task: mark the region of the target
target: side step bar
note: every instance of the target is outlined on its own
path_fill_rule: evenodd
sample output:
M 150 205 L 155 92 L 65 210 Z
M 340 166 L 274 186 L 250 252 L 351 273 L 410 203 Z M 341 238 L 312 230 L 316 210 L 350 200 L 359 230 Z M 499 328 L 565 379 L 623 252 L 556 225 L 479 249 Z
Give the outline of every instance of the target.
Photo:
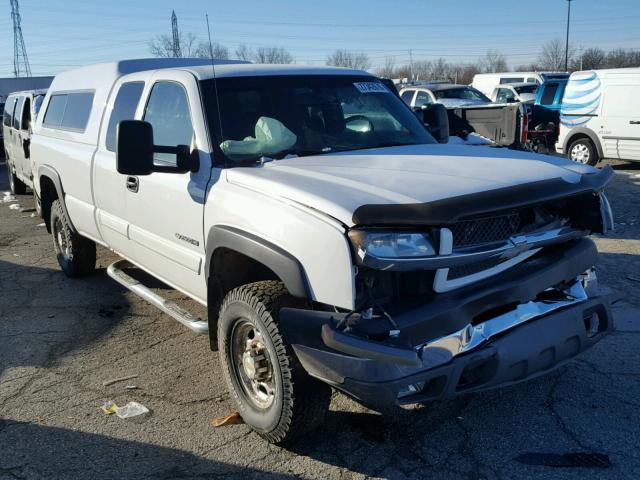
M 140 282 L 124 272 L 123 269 L 129 267 L 134 267 L 131 263 L 126 260 L 119 260 L 108 266 L 107 273 L 110 277 L 131 291 L 158 308 L 191 330 L 198 333 L 208 333 L 208 322 L 197 317 L 184 310 L 176 304 L 158 295 L 145 286 Z

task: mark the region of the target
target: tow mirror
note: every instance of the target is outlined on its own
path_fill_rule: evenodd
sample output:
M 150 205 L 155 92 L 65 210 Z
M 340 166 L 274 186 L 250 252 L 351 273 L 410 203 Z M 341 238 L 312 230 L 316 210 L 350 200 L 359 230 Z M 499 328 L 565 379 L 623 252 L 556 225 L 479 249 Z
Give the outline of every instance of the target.
M 153 136 L 153 127 L 149 122 L 138 120 L 124 120 L 118 123 L 117 132 L 117 139 L 116 162 L 118 172 L 127 175 L 148 175 L 154 172 L 178 173 L 193 172 L 199 170 L 199 160 L 196 152 L 191 153 L 189 145 L 165 146 L 154 145 Z M 154 153 L 164 153 L 176 155 L 176 166 L 163 166 L 154 164 Z
M 123 120 L 117 125 L 116 140 L 116 164 L 118 173 L 128 175 L 148 175 L 152 173 L 153 169 L 154 148 L 153 141 L 153 130 L 152 125 L 148 122 L 137 120 Z
M 418 114 L 422 113 L 422 121 L 430 132 L 439 143 L 447 143 L 449 139 L 449 123 L 447 110 L 444 105 L 437 103 L 423 105 L 417 112 Z

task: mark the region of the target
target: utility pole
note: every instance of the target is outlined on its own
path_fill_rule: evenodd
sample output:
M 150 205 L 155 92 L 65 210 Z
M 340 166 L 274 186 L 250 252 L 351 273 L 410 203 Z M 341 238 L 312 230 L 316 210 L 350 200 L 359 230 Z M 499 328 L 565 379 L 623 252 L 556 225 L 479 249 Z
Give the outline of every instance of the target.
M 14 44 L 14 76 L 19 77 L 23 76 L 30 77 L 31 73 L 30 67 L 27 55 L 21 28 L 21 19 L 19 9 L 18 0 L 10 0 L 11 10 L 11 15 L 13 24 Z
M 413 62 L 412 55 L 412 51 L 410 48 L 409 52 L 410 62 L 410 81 L 413 81 Z
M 571 1 L 573 0 L 567 0 L 568 4 L 567 19 L 566 36 L 565 53 L 565 64 L 564 71 L 567 72 L 568 70 L 568 59 L 569 39 L 570 19 L 571 5 Z
M 181 58 L 182 56 L 179 32 L 178 28 L 177 17 L 173 9 L 171 18 L 172 28 L 172 37 L 173 41 L 172 46 L 173 56 L 176 58 Z

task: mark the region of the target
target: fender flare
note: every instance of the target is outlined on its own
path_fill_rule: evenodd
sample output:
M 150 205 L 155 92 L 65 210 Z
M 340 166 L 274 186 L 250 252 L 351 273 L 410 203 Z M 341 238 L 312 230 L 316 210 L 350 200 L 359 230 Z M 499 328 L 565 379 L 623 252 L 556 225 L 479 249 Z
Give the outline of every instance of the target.
M 563 151 L 567 156 L 569 146 L 571 142 L 575 139 L 576 135 L 583 135 L 588 137 L 592 142 L 596 148 L 597 151 L 600 158 L 604 158 L 604 153 L 599 139 L 593 130 L 583 127 L 574 127 L 569 133 L 566 137 L 563 146 Z
M 209 231 L 206 241 L 206 247 L 205 278 L 209 281 L 212 257 L 217 249 L 224 248 L 235 251 L 263 264 L 274 272 L 282 281 L 287 289 L 294 297 L 310 299 L 311 295 L 309 284 L 302 265 L 293 255 L 274 244 L 255 235 L 234 227 L 221 225 L 215 225 Z
M 62 207 L 62 209 L 70 226 L 75 234 L 77 231 L 74 226 L 67 209 L 66 205 L 64 192 L 59 174 L 53 167 L 46 165 L 41 165 L 38 170 L 38 183 L 40 186 L 40 197 L 42 200 L 42 191 L 40 179 L 43 177 L 50 179 L 53 183 Z

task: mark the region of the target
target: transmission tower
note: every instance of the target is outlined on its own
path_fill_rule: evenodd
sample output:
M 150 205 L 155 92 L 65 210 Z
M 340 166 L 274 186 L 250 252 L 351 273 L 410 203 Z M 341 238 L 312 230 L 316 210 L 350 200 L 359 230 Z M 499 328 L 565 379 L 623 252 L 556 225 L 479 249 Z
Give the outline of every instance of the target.
M 23 37 L 21 27 L 21 19 L 19 9 L 18 0 L 10 0 L 12 21 L 13 21 L 14 45 L 14 76 L 18 77 L 24 76 L 31 77 L 31 72 Z
M 178 27 L 177 18 L 175 11 L 172 11 L 171 24 L 172 22 L 172 33 L 173 41 L 172 46 L 173 56 L 177 58 L 181 58 L 182 54 L 180 44 L 180 40 Z

